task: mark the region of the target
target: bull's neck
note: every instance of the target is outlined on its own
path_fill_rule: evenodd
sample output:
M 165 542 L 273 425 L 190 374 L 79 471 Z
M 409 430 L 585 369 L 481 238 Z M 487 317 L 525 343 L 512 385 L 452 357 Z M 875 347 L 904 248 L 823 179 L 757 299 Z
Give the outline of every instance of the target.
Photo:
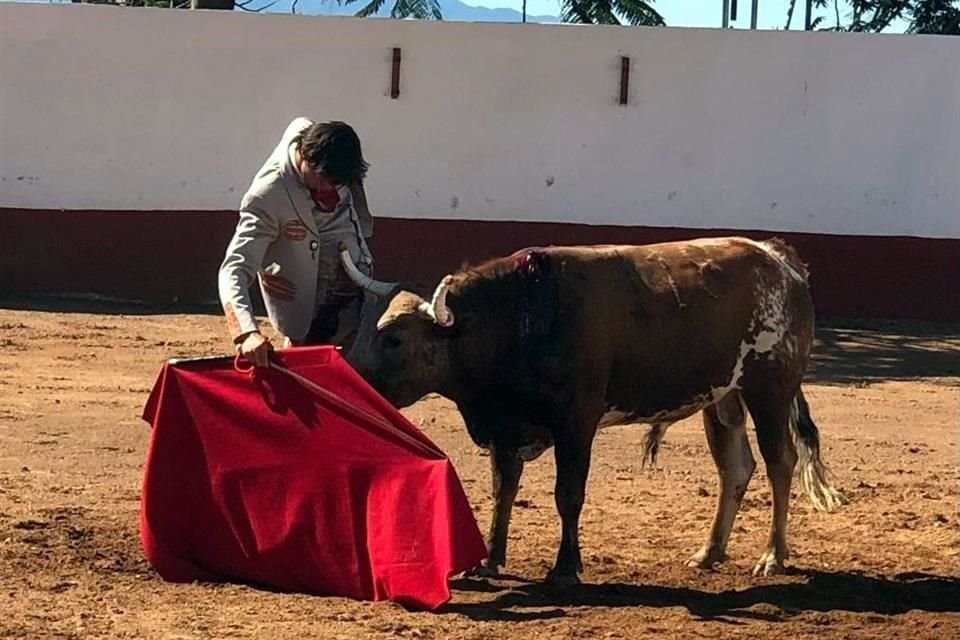
M 482 401 L 492 389 L 509 384 L 513 374 L 512 367 L 519 364 L 522 357 L 517 348 L 518 328 L 522 321 L 525 292 L 516 288 L 516 283 L 502 277 L 468 282 L 458 290 L 450 304 L 461 327 L 449 343 L 448 360 L 449 374 L 440 393 L 458 403 Z

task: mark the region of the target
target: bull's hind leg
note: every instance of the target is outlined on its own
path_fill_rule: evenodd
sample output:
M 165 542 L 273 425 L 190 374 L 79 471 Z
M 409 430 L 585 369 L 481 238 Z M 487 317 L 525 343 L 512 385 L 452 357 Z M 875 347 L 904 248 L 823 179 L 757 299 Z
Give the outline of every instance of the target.
M 717 404 L 704 410 L 703 419 L 709 448 L 716 465 L 719 477 L 720 492 L 715 515 L 708 539 L 701 549 L 688 560 L 688 566 L 709 569 L 726 559 L 726 549 L 733 524 L 747 486 L 756 466 L 747 437 L 745 426 L 746 418 L 739 393 L 734 390 Z
M 786 534 L 791 483 L 797 455 L 789 428 L 790 400 L 779 390 L 745 392 L 746 403 L 754 422 L 760 451 L 764 460 L 773 496 L 773 503 L 771 527 L 766 547 L 754 569 L 754 575 L 769 575 L 785 572 L 784 562 L 789 556 Z

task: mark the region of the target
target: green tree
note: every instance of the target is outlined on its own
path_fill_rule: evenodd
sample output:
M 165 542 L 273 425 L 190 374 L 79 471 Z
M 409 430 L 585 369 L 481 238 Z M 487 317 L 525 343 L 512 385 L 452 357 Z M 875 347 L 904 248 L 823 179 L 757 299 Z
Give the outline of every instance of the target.
M 442 13 L 438 0 L 395 0 L 390 14 L 392 18 L 410 18 L 442 20 Z M 361 17 L 366 17 L 376 14 L 387 0 L 371 0 L 354 15 Z M 359 0 L 342 0 L 342 4 L 353 4 Z
M 654 0 L 560 0 L 561 18 L 564 22 L 590 24 L 621 24 L 625 22 L 632 25 L 664 26 L 664 20 L 652 6 Z M 442 12 L 438 0 L 395 0 L 391 12 L 392 17 L 397 18 L 442 19 Z M 375 15 L 388 0 L 370 0 L 355 15 L 365 17 Z M 361 0 L 341 0 L 345 4 L 352 4 Z
M 588 24 L 622 24 L 660 26 L 665 24 L 663 17 L 652 7 L 654 0 L 560 0 L 561 18 L 564 22 Z M 255 0 L 70 0 L 76 3 L 111 4 L 216 10 L 233 10 L 238 8 L 250 11 L 264 11 L 276 2 L 267 0 L 257 5 Z M 390 13 L 390 17 L 442 20 L 442 12 L 439 0 L 391 0 L 393 4 Z M 366 2 L 354 15 L 361 17 L 372 16 L 382 9 L 388 0 L 335 0 L 340 5 L 350 5 L 359 2 Z M 525 15 L 526 0 L 523 1 Z
M 822 30 L 844 31 L 851 32 L 879 32 L 884 30 L 894 21 L 905 16 L 910 11 L 910 6 L 916 0 L 844 0 L 844 18 L 849 21 L 845 25 L 841 19 L 841 2 L 837 0 L 814 0 L 813 4 L 817 8 L 827 8 L 831 3 L 835 20 L 832 26 L 823 27 Z M 823 17 L 813 19 L 812 28 L 817 29 L 819 25 L 828 21 Z
M 561 18 L 564 22 L 570 23 L 593 24 L 622 24 L 624 20 L 630 25 L 665 26 L 663 18 L 653 7 L 653 0 L 560 0 Z
M 960 35 L 960 1 L 956 0 L 812 0 L 813 9 L 825 10 L 829 13 L 811 19 L 811 28 L 819 30 L 878 33 L 888 28 L 894 21 L 903 20 L 908 22 L 907 33 L 922 34 L 945 34 Z M 791 0 L 787 13 L 786 28 L 789 30 L 796 6 L 796 0 Z
M 922 2 L 917 2 L 912 9 L 912 21 L 907 33 L 953 35 L 960 35 L 960 3 L 955 0 L 927 0 Z

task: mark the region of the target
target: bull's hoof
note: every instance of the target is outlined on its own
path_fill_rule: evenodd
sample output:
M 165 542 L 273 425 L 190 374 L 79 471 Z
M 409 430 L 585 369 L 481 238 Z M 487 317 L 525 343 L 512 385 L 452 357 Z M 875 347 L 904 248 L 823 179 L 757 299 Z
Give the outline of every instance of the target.
M 784 563 L 787 554 L 778 555 L 774 550 L 767 550 L 761 557 L 757 563 L 753 571 L 753 576 L 764 576 L 781 575 L 787 572 Z
M 727 554 L 721 549 L 707 544 L 687 560 L 687 567 L 696 568 L 709 571 L 715 569 L 717 565 L 727 560 Z
M 484 560 L 484 563 L 465 572 L 468 577 L 485 578 L 495 578 L 500 575 L 499 566 L 495 563 L 490 563 Z
M 558 591 L 567 589 L 580 584 L 580 577 L 576 574 L 561 573 L 552 570 L 547 576 L 544 584 L 551 590 Z

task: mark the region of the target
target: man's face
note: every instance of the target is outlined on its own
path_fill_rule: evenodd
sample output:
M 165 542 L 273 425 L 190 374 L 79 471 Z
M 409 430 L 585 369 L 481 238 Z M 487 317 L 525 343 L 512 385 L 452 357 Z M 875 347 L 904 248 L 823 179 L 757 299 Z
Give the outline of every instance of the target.
M 314 170 L 304 158 L 298 152 L 299 166 L 300 173 L 306 187 L 312 191 L 328 191 L 336 188 L 337 185 L 330 181 L 324 173 Z

